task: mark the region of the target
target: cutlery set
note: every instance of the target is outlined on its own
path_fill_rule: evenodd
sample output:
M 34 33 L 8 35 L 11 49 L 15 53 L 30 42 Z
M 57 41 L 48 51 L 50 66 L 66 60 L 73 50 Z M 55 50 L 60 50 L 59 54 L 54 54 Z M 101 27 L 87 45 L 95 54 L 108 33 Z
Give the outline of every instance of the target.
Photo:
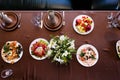
M 43 12 L 41 12 L 39 16 L 39 14 L 33 17 L 32 21 L 34 25 L 42 29 L 44 25 L 44 16 L 45 16 Z M 64 11 L 60 12 L 63 14 L 61 14 L 62 20 L 62 24 L 61 22 L 62 26 L 65 26 L 65 12 Z M 49 10 L 49 12 L 50 12 L 50 11 Z M 54 12 L 54 11 L 53 10 L 53 12 Z M 48 16 L 48 18 L 49 18 L 49 17 Z M 51 19 L 51 21 L 52 21 L 52 20 Z M 60 26 L 61 26 L 61 25 L 60 24 Z

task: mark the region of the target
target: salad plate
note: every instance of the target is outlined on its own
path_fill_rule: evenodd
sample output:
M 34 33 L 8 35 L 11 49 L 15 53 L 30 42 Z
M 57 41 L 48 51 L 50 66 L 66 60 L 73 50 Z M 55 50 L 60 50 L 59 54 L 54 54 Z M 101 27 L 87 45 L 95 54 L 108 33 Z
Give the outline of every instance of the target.
M 116 43 L 116 49 L 119 59 L 120 57 L 120 41 L 119 39 Z
M 80 46 L 77 51 L 76 57 L 79 63 L 84 66 L 86 67 L 90 67 L 96 64 L 98 60 L 99 57 L 97 49 L 92 45 L 90 44 L 85 44 L 81 46 Z
M 29 48 L 29 52 L 32 57 L 33 58 L 37 60 L 42 60 L 46 58 L 47 58 L 47 54 L 48 46 L 49 43 L 46 39 L 42 38 L 38 38 L 34 40 L 33 40 L 30 45 Z
M 19 42 L 15 41 L 7 41 L 2 48 L 1 52 L 1 56 L 3 60 L 7 63 L 11 63 L 12 64 L 18 62 L 21 58 L 23 54 L 23 50 L 22 46 Z
M 79 15 L 76 17 L 75 18 L 73 21 L 73 28 L 77 33 L 82 35 L 86 35 L 92 32 L 94 28 L 94 22 L 92 18 L 90 16 L 86 15 Z

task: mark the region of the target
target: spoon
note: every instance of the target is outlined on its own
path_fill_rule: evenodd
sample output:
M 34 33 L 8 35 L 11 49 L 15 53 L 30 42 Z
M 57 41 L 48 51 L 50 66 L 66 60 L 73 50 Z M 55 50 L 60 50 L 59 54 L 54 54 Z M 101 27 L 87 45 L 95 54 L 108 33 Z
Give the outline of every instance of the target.
M 17 27 L 18 26 L 19 29 L 21 26 L 20 22 L 21 20 L 21 13 L 18 14 L 19 20 Z

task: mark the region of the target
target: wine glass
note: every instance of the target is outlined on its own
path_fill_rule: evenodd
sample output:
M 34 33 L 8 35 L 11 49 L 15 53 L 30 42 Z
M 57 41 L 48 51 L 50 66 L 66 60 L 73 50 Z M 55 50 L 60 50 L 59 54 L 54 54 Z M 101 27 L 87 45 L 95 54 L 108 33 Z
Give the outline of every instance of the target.
M 2 78 L 6 78 L 12 75 L 13 74 L 13 70 L 11 69 L 6 69 L 1 72 L 1 76 Z
M 120 13 L 119 11 L 116 15 L 112 15 L 114 14 L 112 12 L 111 14 L 107 16 L 108 22 L 108 28 L 116 28 L 120 29 L 120 23 L 119 25 L 120 19 L 119 21 Z
M 32 23 L 36 26 L 41 28 L 42 22 L 41 23 L 42 17 L 43 14 L 41 13 L 42 14 L 37 13 L 36 16 L 35 14 L 32 20 Z
M 40 14 L 38 14 L 34 16 L 32 20 L 31 20 L 34 25 L 38 27 L 40 27 L 41 23 L 40 22 L 41 18 Z
M 112 28 L 113 27 L 112 24 L 113 17 L 113 13 L 109 13 L 111 14 L 107 16 L 108 22 L 108 28 Z

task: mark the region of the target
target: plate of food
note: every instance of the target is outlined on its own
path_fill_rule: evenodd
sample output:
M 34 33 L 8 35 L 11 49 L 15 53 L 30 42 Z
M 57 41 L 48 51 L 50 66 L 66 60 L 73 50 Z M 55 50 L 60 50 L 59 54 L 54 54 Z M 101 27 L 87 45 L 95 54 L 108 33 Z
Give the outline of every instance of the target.
M 34 40 L 33 40 L 30 45 L 29 50 L 30 54 L 34 59 L 38 60 L 42 60 L 46 58 L 47 58 L 48 45 L 49 43 L 46 39 L 42 38 L 38 38 Z
M 1 53 L 2 58 L 5 62 L 13 64 L 14 63 L 18 62 L 21 58 L 23 54 L 23 48 L 21 44 L 17 41 L 7 41 L 2 48 Z
M 77 51 L 76 57 L 79 63 L 84 66 L 86 67 L 90 67 L 96 64 L 98 60 L 99 57 L 97 49 L 92 45 L 90 44 L 85 44 L 81 46 L 80 46 Z
M 116 49 L 119 59 L 120 57 L 120 41 L 119 39 L 116 43 Z
M 75 18 L 73 21 L 73 27 L 75 31 L 79 34 L 84 35 L 86 35 L 92 32 L 94 28 L 94 22 L 92 18 L 90 16 L 86 15 L 79 15 L 76 17 Z

